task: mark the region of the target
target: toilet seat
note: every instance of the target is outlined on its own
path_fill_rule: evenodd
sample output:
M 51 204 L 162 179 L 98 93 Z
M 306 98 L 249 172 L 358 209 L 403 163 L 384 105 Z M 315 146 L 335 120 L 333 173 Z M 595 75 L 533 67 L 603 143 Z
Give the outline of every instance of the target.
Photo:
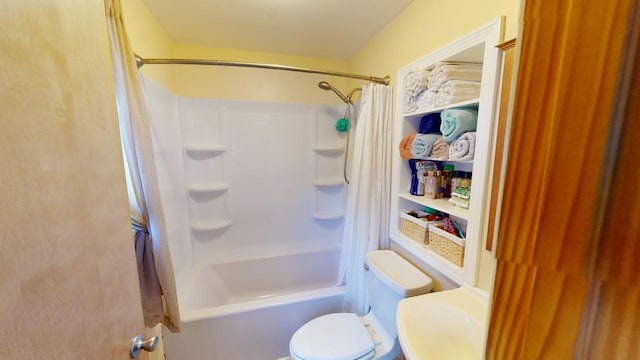
M 336 313 L 319 317 L 305 324 L 292 336 L 290 343 L 290 352 L 293 357 L 303 360 L 369 360 L 375 356 L 375 344 L 365 327 L 356 314 L 350 313 Z

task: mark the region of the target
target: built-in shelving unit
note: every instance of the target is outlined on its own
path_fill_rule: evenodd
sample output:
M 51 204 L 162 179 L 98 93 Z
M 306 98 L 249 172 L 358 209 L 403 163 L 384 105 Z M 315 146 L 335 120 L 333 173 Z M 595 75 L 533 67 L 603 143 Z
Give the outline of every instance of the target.
M 482 240 L 486 233 L 486 215 L 489 197 L 487 193 L 490 182 L 492 160 L 490 156 L 493 144 L 493 129 L 497 79 L 499 74 L 499 50 L 494 46 L 501 42 L 501 30 L 503 18 L 501 17 L 470 34 L 414 61 L 399 69 L 397 73 L 399 95 L 396 96 L 396 117 L 394 133 L 394 144 L 399 144 L 402 138 L 418 130 L 420 119 L 425 115 L 456 107 L 474 107 L 478 109 L 478 123 L 477 127 L 474 160 L 430 159 L 434 161 L 450 163 L 467 171 L 473 171 L 469 209 L 458 207 L 452 204 L 446 199 L 430 199 L 423 196 L 415 196 L 408 193 L 411 179 L 411 172 L 405 161 L 400 158 L 398 151 L 394 151 L 392 186 L 390 237 L 393 242 L 411 253 L 456 283 L 476 286 Z M 404 79 L 408 72 L 417 68 L 432 68 L 441 61 L 482 63 L 482 80 L 479 98 L 441 106 L 404 113 L 404 99 L 401 94 L 404 87 Z M 404 235 L 399 230 L 400 212 L 411 210 L 420 210 L 426 206 L 448 214 L 466 225 L 466 242 L 464 252 L 464 265 L 460 267 L 432 251 L 427 246 Z
M 216 231 L 225 229 L 231 226 L 232 222 L 228 219 L 228 212 L 226 208 L 229 185 L 223 177 L 224 155 L 227 150 L 227 146 L 219 143 L 219 138 L 210 143 L 188 143 L 184 145 L 187 176 L 187 184 L 186 189 L 189 195 L 188 200 L 189 211 L 191 220 L 191 230 L 199 235 L 199 238 L 207 238 L 216 234 Z
M 336 119 L 329 117 L 317 117 L 316 122 L 313 145 L 311 146 L 314 171 L 311 182 L 313 186 L 314 196 L 314 209 L 311 215 L 312 219 L 321 222 L 333 222 L 337 224 L 344 220 L 344 210 L 347 187 L 343 175 L 343 170 L 345 155 L 345 140 L 344 135 L 336 131 L 334 125 Z

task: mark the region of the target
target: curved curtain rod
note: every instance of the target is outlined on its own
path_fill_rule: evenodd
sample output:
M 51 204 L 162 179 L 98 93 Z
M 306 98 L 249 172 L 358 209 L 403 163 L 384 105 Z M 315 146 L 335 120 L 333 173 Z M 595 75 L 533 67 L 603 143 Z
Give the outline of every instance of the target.
M 332 71 L 307 68 L 272 64 L 267 64 L 243 62 L 231 61 L 212 60 L 190 59 L 168 59 L 164 58 L 150 59 L 144 59 L 136 54 L 135 56 L 137 67 L 140 68 L 144 65 L 159 64 L 176 64 L 199 65 L 229 66 L 282 70 L 298 72 L 321 74 L 365 80 L 380 84 L 389 85 L 391 81 L 390 76 L 385 76 L 384 78 L 346 73 Z

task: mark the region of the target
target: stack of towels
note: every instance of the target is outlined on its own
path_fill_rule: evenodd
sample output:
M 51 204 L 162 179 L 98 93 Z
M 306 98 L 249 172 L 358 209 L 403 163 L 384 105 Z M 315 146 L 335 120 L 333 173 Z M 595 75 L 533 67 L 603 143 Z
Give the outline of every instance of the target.
M 406 160 L 411 159 L 470 160 L 474 159 L 475 139 L 475 132 L 477 124 L 477 110 L 472 108 L 451 108 L 438 113 L 428 114 L 421 119 L 418 133 L 409 135 L 403 138 L 399 146 L 401 158 Z
M 417 101 L 418 96 L 427 89 L 428 80 L 430 73 L 430 71 L 426 69 L 415 69 L 408 72 L 404 79 L 404 104 L 406 113 L 418 110 Z
M 472 63 L 463 63 L 441 62 L 436 64 L 435 68 L 431 71 L 424 69 L 410 71 L 405 77 L 405 113 L 408 113 L 437 106 L 441 106 L 466 100 L 477 98 L 480 94 L 480 84 L 482 72 L 482 64 Z M 426 74 L 426 82 L 424 79 Z

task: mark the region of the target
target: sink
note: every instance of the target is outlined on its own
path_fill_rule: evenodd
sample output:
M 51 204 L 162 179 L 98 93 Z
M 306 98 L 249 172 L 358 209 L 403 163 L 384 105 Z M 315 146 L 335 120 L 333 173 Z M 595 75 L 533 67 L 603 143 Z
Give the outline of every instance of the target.
M 463 286 L 456 289 L 432 293 L 403 299 L 398 305 L 397 318 L 398 337 L 405 356 L 408 360 L 471 359 L 483 359 L 483 353 L 487 316 L 487 301 Z

